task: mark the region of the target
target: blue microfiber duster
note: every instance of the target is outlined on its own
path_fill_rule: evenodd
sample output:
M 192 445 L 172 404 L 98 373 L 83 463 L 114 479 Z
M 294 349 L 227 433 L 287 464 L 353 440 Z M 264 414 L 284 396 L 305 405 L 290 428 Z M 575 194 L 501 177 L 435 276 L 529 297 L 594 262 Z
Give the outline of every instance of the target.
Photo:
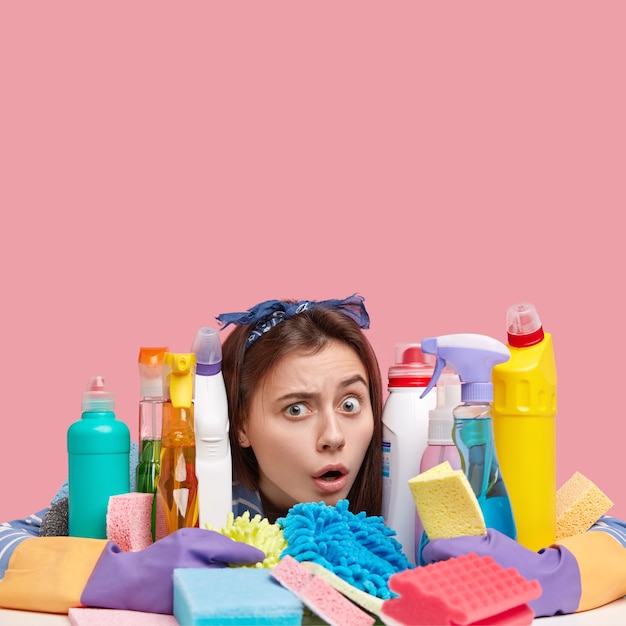
M 286 517 L 279 518 L 276 522 L 283 530 L 283 535 L 288 545 L 280 556 L 289 555 L 299 561 L 313 561 L 325 567 L 336 575 L 357 588 L 383 600 L 396 596 L 388 587 L 389 578 L 393 574 L 413 567 L 402 551 L 401 545 L 394 536 L 396 531 L 386 526 L 381 516 L 367 516 L 365 512 L 354 514 L 348 510 L 349 502 L 341 499 L 335 506 L 319 503 L 300 503 L 291 508 Z

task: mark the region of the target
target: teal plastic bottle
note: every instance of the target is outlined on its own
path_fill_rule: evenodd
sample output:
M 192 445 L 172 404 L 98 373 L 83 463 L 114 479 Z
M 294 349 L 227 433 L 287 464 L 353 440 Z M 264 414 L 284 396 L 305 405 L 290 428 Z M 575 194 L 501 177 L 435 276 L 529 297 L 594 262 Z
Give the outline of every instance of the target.
M 129 465 L 130 431 L 125 423 L 116 419 L 114 411 L 114 395 L 109 390 L 103 376 L 92 376 L 82 396 L 82 417 L 69 427 L 67 434 L 69 496 L 68 501 L 68 523 L 70 536 L 106 539 L 106 515 L 110 496 L 128 493 L 130 489 Z

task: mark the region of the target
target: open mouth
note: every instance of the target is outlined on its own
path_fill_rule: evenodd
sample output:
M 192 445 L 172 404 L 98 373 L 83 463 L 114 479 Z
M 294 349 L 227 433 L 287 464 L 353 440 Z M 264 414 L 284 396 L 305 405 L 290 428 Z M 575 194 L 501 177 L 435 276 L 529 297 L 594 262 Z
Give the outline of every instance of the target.
M 332 470 L 327 472 L 326 472 L 319 477 L 322 480 L 328 481 L 332 481 L 335 480 L 343 475 L 343 472 L 341 472 L 337 470 Z
M 334 494 L 345 488 L 348 480 L 348 473 L 346 469 L 342 467 L 337 468 L 332 468 L 315 476 L 313 480 L 316 485 L 318 490 L 326 494 Z

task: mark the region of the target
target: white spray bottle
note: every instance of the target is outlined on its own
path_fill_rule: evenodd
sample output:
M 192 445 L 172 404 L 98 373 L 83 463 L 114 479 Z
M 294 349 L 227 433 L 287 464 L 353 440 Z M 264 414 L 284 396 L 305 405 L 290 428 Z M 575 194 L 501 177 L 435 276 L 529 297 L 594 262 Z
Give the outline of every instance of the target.
M 199 526 L 204 529 L 207 523 L 216 530 L 221 529 L 227 522 L 228 513 L 232 511 L 232 461 L 229 437 L 229 421 L 227 396 L 222 371 L 222 347 L 217 330 L 211 327 L 200 327 L 190 350 L 196 355 L 196 368 L 194 394 L 194 419 L 196 446 L 196 472 L 198 483 Z
M 436 407 L 429 412 L 428 435 L 427 446 L 422 456 L 419 470 L 421 474 L 447 460 L 454 471 L 462 468 L 460 455 L 453 439 L 453 430 L 454 422 L 453 411 L 461 402 L 461 383 L 458 375 L 452 372 L 448 373 L 444 372 L 440 377 L 436 387 L 436 394 L 437 402 Z M 415 560 L 419 562 L 420 547 L 423 540 L 423 526 L 419 516 L 416 512 L 415 521 Z

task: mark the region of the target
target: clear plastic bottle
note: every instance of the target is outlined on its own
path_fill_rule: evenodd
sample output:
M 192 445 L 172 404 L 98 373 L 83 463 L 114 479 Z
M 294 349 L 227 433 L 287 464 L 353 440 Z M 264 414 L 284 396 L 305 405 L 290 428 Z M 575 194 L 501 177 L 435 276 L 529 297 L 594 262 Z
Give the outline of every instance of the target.
M 423 354 L 419 343 L 403 342 L 396 344 L 394 365 L 389 368 L 388 383 L 389 394 L 385 402 L 382 415 L 383 427 L 383 498 L 382 515 L 387 526 L 396 531 L 396 539 L 401 543 L 404 554 L 411 563 L 415 565 L 415 518 L 418 513 L 407 481 L 419 473 L 420 459 L 427 445 L 428 429 L 428 412 L 435 407 L 436 397 L 435 389 L 421 397 L 433 374 L 434 360 L 432 356 Z
M 550 333 L 544 332 L 540 318 L 534 305 L 527 302 L 511 305 L 507 312 L 507 331 L 510 360 L 494 367 L 492 379 L 494 386 L 493 419 L 495 443 L 503 477 L 506 483 L 515 517 L 519 542 L 530 550 L 537 551 L 553 543 L 556 535 L 556 441 L 557 377 L 552 337 Z
M 139 460 L 136 471 L 136 488 L 138 492 L 154 494 L 151 527 L 153 540 L 158 540 L 167 534 L 163 509 L 161 500 L 158 496 L 158 480 L 160 471 L 161 439 L 164 400 L 163 385 L 163 364 L 165 355 L 168 351 L 168 347 L 140 347 L 138 362 L 140 378 L 139 427 Z
M 195 367 L 195 355 L 191 353 L 169 353 L 165 354 L 164 369 L 164 389 L 169 395 L 163 405 L 163 421 L 161 437 L 161 459 L 158 486 L 164 512 L 168 534 L 185 527 L 193 527 L 198 525 L 198 512 L 197 499 L 198 483 L 195 468 L 195 444 L 193 398 L 193 379 Z
M 515 540 L 517 533 L 510 500 L 500 469 L 494 440 L 492 418 L 493 385 L 491 381 L 493 367 L 508 360 L 510 356 L 507 346 L 492 338 L 484 335 L 465 333 L 422 339 L 422 351 L 438 356 L 431 386 L 436 382 L 447 361 L 456 368 L 461 382 L 461 403 L 453 411 L 454 421 L 453 438 L 461 459 L 462 467 L 477 498 L 487 527 L 495 529 Z
M 453 373 L 443 373 L 436 385 L 436 394 L 437 402 L 436 407 L 429 412 L 428 437 L 428 444 L 422 456 L 420 467 L 420 474 L 444 462 L 448 461 L 453 470 L 461 469 L 461 461 L 459 453 L 452 436 L 454 422 L 453 409 L 461 403 L 461 384 L 458 375 Z M 423 525 L 418 514 L 416 512 L 415 531 L 416 562 L 419 562 L 422 541 Z
M 128 493 L 130 489 L 129 460 L 130 444 L 130 432 L 127 425 L 116 418 L 114 411 L 114 397 L 103 376 L 92 376 L 82 396 L 82 417 L 70 426 L 67 433 L 68 467 L 68 523 L 70 536 L 106 539 L 106 515 L 110 496 Z

